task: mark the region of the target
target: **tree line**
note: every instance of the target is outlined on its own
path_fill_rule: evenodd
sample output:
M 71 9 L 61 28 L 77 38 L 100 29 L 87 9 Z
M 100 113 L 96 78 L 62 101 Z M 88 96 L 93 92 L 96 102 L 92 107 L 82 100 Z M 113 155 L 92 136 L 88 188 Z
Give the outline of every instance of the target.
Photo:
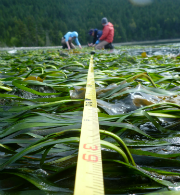
M 114 24 L 115 32 L 114 42 L 140 41 L 149 40 L 179 38 L 180 28 L 180 21 L 179 17 L 180 9 L 180 0 L 153 0 L 152 3 L 146 6 L 138 6 L 133 4 L 128 0 L 68 0 L 7 0 L 0 0 L 0 46 L 54 46 L 61 45 L 61 39 L 64 34 L 69 31 L 77 31 L 79 34 L 79 40 L 82 45 L 87 44 L 91 39 L 88 34 L 88 30 L 92 28 L 102 29 L 101 21 L 102 17 L 107 17 L 110 22 Z

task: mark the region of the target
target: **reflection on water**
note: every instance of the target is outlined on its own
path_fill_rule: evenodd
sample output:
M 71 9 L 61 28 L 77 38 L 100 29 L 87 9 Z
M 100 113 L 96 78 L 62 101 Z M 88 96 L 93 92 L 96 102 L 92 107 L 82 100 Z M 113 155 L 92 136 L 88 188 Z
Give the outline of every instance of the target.
M 178 56 L 176 55 L 180 54 L 180 47 L 178 48 L 170 48 L 166 46 L 167 47 L 155 48 L 151 48 L 153 47 L 141 49 L 127 49 L 125 52 L 130 55 L 132 56 L 136 56 L 141 55 L 142 52 L 146 52 L 146 53 L 148 57 L 162 55 L 170 55 L 174 56 L 172 55 Z M 120 51 L 120 53 L 124 53 L 124 51 Z

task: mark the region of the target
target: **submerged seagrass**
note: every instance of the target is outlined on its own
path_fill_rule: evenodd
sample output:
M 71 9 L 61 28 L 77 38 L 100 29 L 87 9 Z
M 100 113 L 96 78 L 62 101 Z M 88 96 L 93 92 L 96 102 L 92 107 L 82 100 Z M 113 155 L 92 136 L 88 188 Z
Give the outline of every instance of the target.
M 97 52 L 94 57 L 96 87 L 102 150 L 104 182 L 106 194 L 145 194 L 151 192 L 155 192 L 171 190 L 178 190 L 180 183 L 179 159 L 180 151 L 179 143 L 180 139 L 180 79 L 179 75 L 180 67 L 179 45 L 164 46 L 118 47 L 112 53 L 105 51 Z M 83 104 L 90 54 L 90 49 L 85 49 L 72 51 L 42 50 L 19 50 L 15 53 L 4 51 L 0 51 L 0 194 L 18 194 L 32 193 L 39 194 L 73 194 L 79 138 L 82 118 Z M 163 53 L 165 49 L 171 54 Z M 142 52 L 146 51 L 146 55 Z

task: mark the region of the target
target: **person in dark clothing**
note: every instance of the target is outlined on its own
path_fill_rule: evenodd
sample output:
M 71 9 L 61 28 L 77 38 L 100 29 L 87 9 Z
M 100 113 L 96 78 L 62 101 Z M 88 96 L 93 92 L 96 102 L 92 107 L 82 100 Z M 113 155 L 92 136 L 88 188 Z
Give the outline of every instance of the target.
M 97 45 L 100 41 L 99 38 L 101 37 L 103 32 L 100 30 L 96 29 L 92 29 L 90 30 L 89 30 L 88 34 L 91 36 L 93 36 L 93 43 L 88 44 L 89 47 Z M 104 49 L 112 49 L 115 47 L 111 44 L 113 43 L 110 43 L 106 45 L 105 44 Z
M 97 29 L 92 29 L 90 30 L 89 30 L 88 34 L 91 36 L 93 36 L 93 43 L 91 43 L 89 44 L 88 42 L 88 46 L 94 46 L 99 43 L 99 39 L 102 35 L 102 31 Z

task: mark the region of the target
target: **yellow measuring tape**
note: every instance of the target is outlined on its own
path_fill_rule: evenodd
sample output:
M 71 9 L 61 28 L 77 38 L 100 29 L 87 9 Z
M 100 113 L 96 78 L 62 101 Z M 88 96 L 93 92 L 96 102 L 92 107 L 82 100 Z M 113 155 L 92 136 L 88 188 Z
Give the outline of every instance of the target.
M 93 59 L 93 55 L 91 55 L 90 63 L 88 73 L 86 88 L 84 107 L 82 122 L 80 141 L 76 174 L 75 186 L 74 195 L 104 195 L 104 188 L 102 168 L 101 150 L 100 141 L 99 127 L 97 107 L 96 94 L 94 76 Z M 91 54 L 95 54 L 92 51 Z

